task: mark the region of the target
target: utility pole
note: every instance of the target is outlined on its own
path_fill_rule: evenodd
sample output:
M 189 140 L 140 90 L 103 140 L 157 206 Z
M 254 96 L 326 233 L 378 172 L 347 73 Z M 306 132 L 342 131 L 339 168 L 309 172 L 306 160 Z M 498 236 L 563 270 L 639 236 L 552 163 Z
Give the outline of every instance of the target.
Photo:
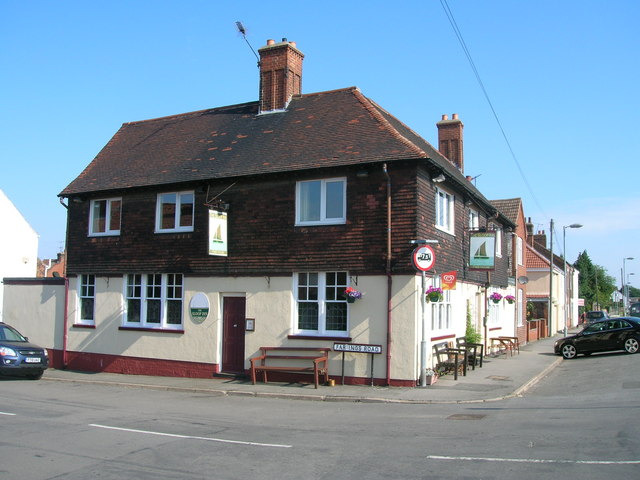
M 552 218 L 550 221 L 550 252 L 549 287 L 548 314 L 548 321 L 547 336 L 551 337 L 552 321 L 553 295 L 553 237 L 554 221 Z

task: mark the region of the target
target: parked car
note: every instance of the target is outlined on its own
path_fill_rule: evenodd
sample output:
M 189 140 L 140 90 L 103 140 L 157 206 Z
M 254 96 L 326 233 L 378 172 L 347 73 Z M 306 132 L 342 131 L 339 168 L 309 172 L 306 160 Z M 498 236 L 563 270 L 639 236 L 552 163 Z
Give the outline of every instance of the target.
M 606 319 L 610 318 L 607 312 L 605 311 L 588 311 L 585 316 L 587 324 L 588 323 L 592 323 L 592 322 Z
M 29 342 L 27 337 L 24 336 L 15 329 L 7 324 L 0 322 L 0 374 L 5 375 L 11 375 L 24 376 L 36 380 L 42 377 L 43 373 L 48 367 L 49 359 L 47 349 L 38 346 Z
M 640 302 L 636 302 L 631 304 L 629 310 L 629 315 L 632 316 L 636 317 L 640 317 Z
M 566 359 L 571 359 L 580 354 L 589 355 L 596 352 L 623 350 L 629 353 L 637 353 L 640 348 L 640 319 L 632 317 L 621 317 L 597 321 L 587 325 L 578 334 L 557 340 L 554 345 L 554 354 L 561 355 Z

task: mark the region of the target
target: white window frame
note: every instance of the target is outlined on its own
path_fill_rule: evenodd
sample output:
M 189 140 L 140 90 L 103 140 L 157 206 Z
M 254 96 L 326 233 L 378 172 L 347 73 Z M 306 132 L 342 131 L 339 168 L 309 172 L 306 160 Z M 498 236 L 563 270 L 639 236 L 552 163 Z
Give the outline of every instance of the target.
M 524 257 L 523 252 L 523 241 L 521 237 L 520 236 L 516 236 L 516 259 L 517 265 L 523 265 L 523 261 Z
M 346 223 L 346 211 L 347 195 L 346 188 L 347 184 L 346 177 L 335 177 L 337 178 L 318 179 L 302 181 L 297 181 L 296 186 L 295 225 L 299 226 L 328 225 L 342 224 Z M 303 186 L 314 183 L 320 183 L 319 199 L 318 199 L 320 210 L 318 219 L 308 220 L 303 219 L 304 210 L 302 207 L 304 203 L 303 192 Z M 327 186 L 332 183 L 342 183 L 341 196 L 342 194 L 342 206 L 340 215 L 336 217 L 327 217 L 327 205 L 328 201 L 327 194 Z
M 94 274 L 82 274 L 78 279 L 78 303 L 76 324 L 81 325 L 95 325 L 96 278 Z M 91 318 L 84 318 L 85 308 L 84 309 L 85 302 L 91 302 Z
M 470 230 L 478 230 L 479 228 L 479 212 L 473 209 L 469 209 L 469 222 L 468 226 Z
M 170 330 L 182 330 L 184 322 L 184 279 L 182 274 L 166 274 L 135 273 L 124 275 L 123 308 L 124 312 L 122 327 Z M 170 323 L 169 312 L 171 308 L 170 302 L 179 302 L 180 323 Z M 150 321 L 148 317 L 151 313 L 150 302 L 158 301 L 160 305 L 159 322 Z M 139 320 L 130 320 L 130 314 L 129 309 L 130 301 L 138 302 Z
M 523 289 L 519 288 L 517 290 L 516 308 L 517 322 L 517 326 L 520 327 L 524 326 L 523 316 L 522 313 L 526 310 L 526 306 L 524 300 L 524 296 Z
M 293 321 L 293 326 L 292 330 L 295 335 L 306 336 L 331 337 L 348 337 L 350 325 L 349 317 L 350 309 L 346 298 L 341 298 L 340 293 L 350 285 L 348 272 L 341 271 L 339 272 L 298 272 L 294 274 L 293 279 L 294 304 Z M 327 327 L 327 303 L 343 303 L 346 307 L 346 330 L 329 330 Z M 299 303 L 318 303 L 318 326 L 317 330 L 309 329 L 303 329 L 299 327 Z M 299 281 L 301 274 L 306 275 L 317 275 L 317 285 L 313 284 L 317 289 L 317 299 L 299 299 L 300 290 L 305 288 L 305 285 L 301 285 Z M 346 280 L 344 284 L 327 285 L 327 274 L 335 274 L 346 275 Z M 327 298 L 327 287 L 331 288 L 335 287 L 336 298 Z
M 435 227 L 443 231 L 452 235 L 455 233 L 455 196 L 439 187 L 436 187 L 435 204 Z
M 488 324 L 494 326 L 499 325 L 500 321 L 500 307 L 503 302 L 496 303 L 489 299 L 488 304 Z
M 494 224 L 492 226 L 495 232 L 495 239 L 496 237 L 495 246 L 495 256 L 498 257 L 502 257 L 502 244 L 503 230 L 501 227 L 497 226 Z
M 106 198 L 100 199 L 91 200 L 90 204 L 89 219 L 89 236 L 111 236 L 120 235 L 122 208 L 122 198 Z M 104 202 L 105 206 L 104 230 L 97 229 L 95 223 L 97 220 L 95 216 L 95 210 L 97 205 L 102 202 Z M 112 228 L 112 215 L 114 213 L 114 208 L 119 208 L 118 219 L 119 220 L 117 229 Z M 120 203 L 117 207 L 113 207 L 116 203 Z
M 194 231 L 195 199 L 194 191 L 176 191 L 174 192 L 165 192 L 157 194 L 156 213 L 156 228 L 155 233 L 189 232 Z M 175 195 L 175 207 L 173 228 L 163 228 L 162 223 L 163 218 L 162 206 L 168 202 L 163 202 L 165 196 Z M 191 199 L 191 224 L 182 226 L 181 224 L 183 198 L 190 195 Z
M 450 290 L 443 290 L 443 299 L 439 302 L 430 302 L 431 312 L 431 328 L 433 332 L 443 332 L 452 329 L 452 295 Z M 442 287 L 439 278 L 433 280 L 433 287 Z

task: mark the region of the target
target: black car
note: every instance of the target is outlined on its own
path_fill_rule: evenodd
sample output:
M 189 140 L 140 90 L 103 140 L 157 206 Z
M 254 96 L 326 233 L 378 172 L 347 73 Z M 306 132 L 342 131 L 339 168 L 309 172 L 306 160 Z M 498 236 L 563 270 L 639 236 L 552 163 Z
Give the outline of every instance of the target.
M 637 353 L 640 349 L 640 318 L 634 317 L 620 317 L 597 321 L 587 325 L 582 331 L 575 335 L 563 338 L 555 342 L 554 349 L 555 354 L 561 355 L 566 359 L 571 359 L 580 354 L 589 355 L 596 352 L 623 350 L 629 353 Z
M 24 376 L 36 380 L 40 378 L 48 366 L 48 354 L 47 349 L 38 346 L 29 342 L 27 337 L 25 337 L 12 327 L 4 323 L 0 322 L 0 374 L 5 375 L 13 375 Z

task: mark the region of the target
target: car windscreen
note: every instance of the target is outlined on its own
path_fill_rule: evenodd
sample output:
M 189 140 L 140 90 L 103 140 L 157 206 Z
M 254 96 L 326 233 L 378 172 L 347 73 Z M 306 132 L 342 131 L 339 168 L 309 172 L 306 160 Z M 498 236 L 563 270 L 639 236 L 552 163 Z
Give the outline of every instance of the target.
M 14 341 L 19 342 L 27 342 L 26 338 L 21 335 L 18 331 L 6 325 L 2 325 L 0 328 L 0 340 Z

